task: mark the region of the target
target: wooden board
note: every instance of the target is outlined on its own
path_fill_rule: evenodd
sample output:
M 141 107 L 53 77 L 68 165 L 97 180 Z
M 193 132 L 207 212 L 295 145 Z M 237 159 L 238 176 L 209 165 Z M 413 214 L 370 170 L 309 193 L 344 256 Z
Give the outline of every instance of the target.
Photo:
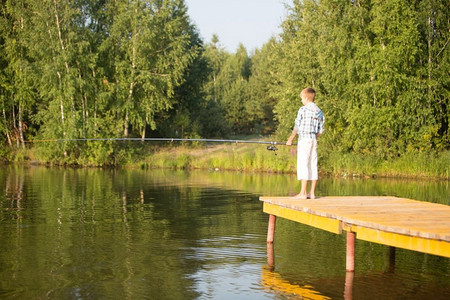
M 290 197 L 259 197 L 264 203 L 264 212 L 336 233 L 340 233 L 343 230 L 355 232 L 357 238 L 392 246 L 443 256 L 450 257 L 450 206 L 388 196 L 344 196 L 340 197 L 323 197 L 303 200 Z

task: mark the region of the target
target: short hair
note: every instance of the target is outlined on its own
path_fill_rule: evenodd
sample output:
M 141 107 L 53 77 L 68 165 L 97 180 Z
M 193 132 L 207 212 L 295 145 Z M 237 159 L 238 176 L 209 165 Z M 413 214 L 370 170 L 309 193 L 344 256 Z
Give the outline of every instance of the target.
M 316 92 L 313 88 L 309 87 L 302 90 L 302 93 L 306 94 L 305 95 L 310 101 L 314 101 L 315 99 Z

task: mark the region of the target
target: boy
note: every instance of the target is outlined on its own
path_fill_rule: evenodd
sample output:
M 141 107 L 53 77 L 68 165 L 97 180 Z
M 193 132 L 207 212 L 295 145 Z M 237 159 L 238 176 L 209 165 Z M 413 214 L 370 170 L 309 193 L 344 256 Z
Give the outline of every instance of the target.
M 299 134 L 299 139 L 297 149 L 297 176 L 298 180 L 301 180 L 301 192 L 295 197 L 301 199 L 306 199 L 308 198 L 315 199 L 315 188 L 318 180 L 317 159 L 317 137 L 322 134 L 324 130 L 325 117 L 319 107 L 314 103 L 316 91 L 312 88 L 305 88 L 300 94 L 303 106 L 299 109 L 295 121 L 295 125 L 291 135 L 288 139 L 286 145 L 291 145 L 296 135 Z M 307 195 L 307 181 L 311 180 L 311 186 L 310 193 Z

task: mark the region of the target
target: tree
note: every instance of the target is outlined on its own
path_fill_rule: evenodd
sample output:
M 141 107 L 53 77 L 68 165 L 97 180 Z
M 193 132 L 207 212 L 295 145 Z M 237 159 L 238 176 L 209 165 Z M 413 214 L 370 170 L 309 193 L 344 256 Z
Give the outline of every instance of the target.
M 317 9 L 318 3 L 312 0 L 302 1 L 295 0 L 286 19 L 282 25 L 283 30 L 280 44 L 274 49 L 278 65 L 274 74 L 274 81 L 278 82 L 278 85 L 274 86 L 272 93 L 279 99 L 274 109 L 276 117 L 279 123 L 277 131 L 279 136 L 287 136 L 293 127 L 293 121 L 300 105 L 299 94 L 302 89 L 307 86 L 316 87 L 318 79 L 319 66 L 316 53 L 316 40 L 320 37 L 317 33 L 318 26 Z
M 105 42 L 105 48 L 114 51 L 114 72 L 109 80 L 115 87 L 114 92 L 116 103 L 115 113 L 123 122 L 123 136 L 127 137 L 130 125 L 141 132 L 142 137 L 144 137 L 147 123 L 151 129 L 156 129 L 155 115 L 162 111 L 166 111 L 172 106 L 175 88 L 184 82 L 183 76 L 186 69 L 196 56 L 198 49 L 190 46 L 191 38 L 189 30 L 189 23 L 184 2 L 179 0 L 165 1 L 150 1 L 136 0 L 131 2 L 127 1 L 118 1 L 110 9 L 114 19 L 111 28 L 111 35 Z
M 448 29 L 449 11 L 449 7 L 445 1 L 422 0 L 416 2 L 416 9 L 417 13 L 415 17 L 417 23 L 420 36 L 420 57 L 416 62 L 419 66 L 418 74 L 420 79 L 420 83 L 421 93 L 427 95 L 421 99 L 422 105 L 430 112 L 427 118 L 422 117 L 423 122 L 427 124 L 426 126 L 417 125 L 421 134 L 415 137 L 415 142 L 421 144 L 420 147 L 426 149 L 432 147 L 440 150 L 449 148 L 450 143 L 449 120 L 450 116 L 449 109 L 449 105 L 450 93 L 448 88 L 450 84 L 449 80 L 448 71 L 450 68 L 450 54 L 449 48 L 450 34 Z
M 275 121 L 275 116 L 273 111 L 278 99 L 271 93 L 278 83 L 275 79 L 274 73 L 278 63 L 274 54 L 277 46 L 275 39 L 272 39 L 263 46 L 261 50 L 257 50 L 251 57 L 251 75 L 249 79 L 249 98 L 245 103 L 245 109 L 247 113 L 252 130 L 256 133 L 263 134 L 273 133 L 276 129 L 278 124 Z
M 25 143 L 24 132 L 29 125 L 26 121 L 27 116 L 26 111 L 31 110 L 34 104 L 34 98 L 33 73 L 32 62 L 29 56 L 29 52 L 26 46 L 27 33 L 30 29 L 29 17 L 27 10 L 27 4 L 25 0 L 19 1 L 7 1 L 2 7 L 2 16 L 3 64 L 2 73 L 4 80 L 3 80 L 1 97 L 2 99 L 3 129 L 8 140 L 10 146 L 15 139 L 17 147 L 25 148 Z
M 448 148 L 448 94 L 448 77 L 442 72 L 448 64 L 448 29 L 448 23 L 448 10 L 440 1 L 413 1 L 397 0 L 388 2 L 376 0 L 338 1 L 330 0 L 312 1 L 295 1 L 283 25 L 283 30 L 276 54 L 279 64 L 274 76 L 279 85 L 273 87 L 271 93 L 279 100 L 275 108 L 276 117 L 279 121 L 278 133 L 285 136 L 292 127 L 292 122 L 299 105 L 298 94 L 305 86 L 312 86 L 318 90 L 317 100 L 327 118 L 327 131 L 322 139 L 326 149 L 336 151 L 351 151 L 363 154 L 374 153 L 380 158 L 388 158 L 414 149 L 425 151 Z
M 229 134 L 231 127 L 227 120 L 225 118 L 225 108 L 222 101 L 225 88 L 225 83 L 222 77 L 221 73 L 226 60 L 229 58 L 230 54 L 224 50 L 221 46 L 217 35 L 213 35 L 211 42 L 206 45 L 203 55 L 209 69 L 207 79 L 202 88 L 202 90 L 205 95 L 205 109 L 200 115 L 203 124 L 207 124 L 203 129 L 203 134 L 207 137 L 223 137 Z
M 184 70 L 183 81 L 179 86 L 175 87 L 172 107 L 166 112 L 159 113 L 155 120 L 157 127 L 155 133 L 163 136 L 180 137 L 200 137 L 209 126 L 208 123 L 203 122 L 202 117 L 205 113 L 207 104 L 206 95 L 203 89 L 204 85 L 208 79 L 210 70 L 207 59 L 204 55 L 204 47 L 203 42 L 200 38 L 196 28 L 192 24 L 185 23 L 186 30 L 191 38 L 188 48 L 196 53 L 194 58 Z
M 30 13 L 28 21 L 30 25 L 26 33 L 27 48 L 33 61 L 33 67 L 36 75 L 35 85 L 39 98 L 39 109 L 33 120 L 39 125 L 39 136 L 45 138 L 77 138 L 85 135 L 87 113 L 88 83 L 92 82 L 90 70 L 95 63 L 95 57 L 90 50 L 86 32 L 85 24 L 87 17 L 79 7 L 83 7 L 84 0 L 60 2 L 54 0 L 45 2 L 27 0 L 28 9 Z M 77 157 L 79 149 L 75 144 L 61 143 L 48 148 L 51 156 L 57 156 L 64 152 L 64 157 Z

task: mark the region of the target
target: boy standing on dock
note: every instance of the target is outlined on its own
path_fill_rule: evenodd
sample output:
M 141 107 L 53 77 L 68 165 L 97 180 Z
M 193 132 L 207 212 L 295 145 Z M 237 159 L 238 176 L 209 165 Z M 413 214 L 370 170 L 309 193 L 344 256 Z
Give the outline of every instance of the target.
M 298 180 L 301 180 L 301 192 L 295 197 L 300 199 L 315 198 L 315 188 L 318 180 L 317 157 L 317 139 L 319 135 L 323 133 L 324 129 L 325 118 L 321 110 L 314 102 L 316 91 L 312 88 L 305 88 L 300 94 L 303 106 L 298 111 L 295 121 L 295 125 L 291 135 L 285 145 L 291 145 L 296 135 L 299 134 L 299 139 L 297 149 L 297 176 Z M 307 181 L 311 181 L 310 193 L 307 194 Z

